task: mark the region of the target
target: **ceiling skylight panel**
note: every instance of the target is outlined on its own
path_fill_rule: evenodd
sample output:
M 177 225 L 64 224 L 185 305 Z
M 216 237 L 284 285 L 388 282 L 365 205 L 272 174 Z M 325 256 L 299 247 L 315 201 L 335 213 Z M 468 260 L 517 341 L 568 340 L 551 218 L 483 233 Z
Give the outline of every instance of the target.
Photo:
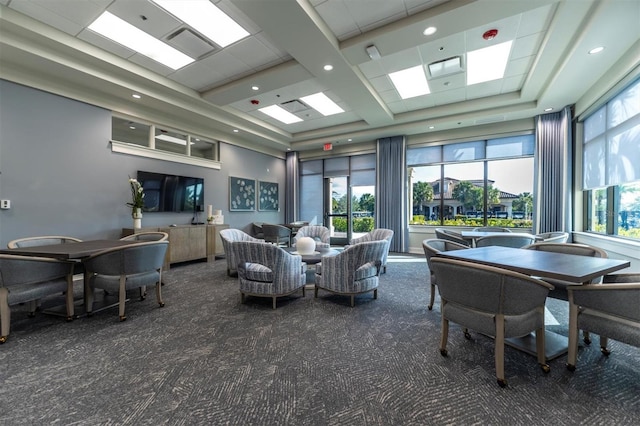
M 509 41 L 485 48 L 472 51 L 467 53 L 467 85 L 470 85 L 503 78 L 506 68 L 512 44 L 512 41 Z
M 418 96 L 429 94 L 430 92 L 423 66 L 419 65 L 414 67 L 388 74 L 402 99 L 406 99 Z
M 329 98 L 324 94 L 324 93 L 320 92 L 315 94 L 303 97 L 299 99 L 304 102 L 325 116 L 331 115 L 344 112 L 344 110 Z
M 151 0 L 155 3 L 205 36 L 219 45 L 223 48 L 250 35 L 247 31 L 212 3 L 208 0 Z
M 121 19 L 106 11 L 87 28 L 99 34 L 169 67 L 176 70 L 190 63 L 194 62 L 194 59 L 168 45 Z
M 268 107 L 260 108 L 259 111 L 269 116 L 286 124 L 291 124 L 297 122 L 303 121 L 302 119 L 291 113 L 287 111 L 283 108 L 277 105 L 273 105 Z

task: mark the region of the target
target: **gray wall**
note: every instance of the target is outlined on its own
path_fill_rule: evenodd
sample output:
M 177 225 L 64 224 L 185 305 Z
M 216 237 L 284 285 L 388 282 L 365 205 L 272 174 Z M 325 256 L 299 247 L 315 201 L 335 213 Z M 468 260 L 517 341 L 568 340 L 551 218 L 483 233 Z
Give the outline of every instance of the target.
M 11 200 L 11 210 L 0 210 L 0 246 L 5 247 L 11 239 L 39 235 L 69 235 L 84 239 L 119 238 L 122 227 L 132 227 L 130 208 L 125 204 L 131 200 L 128 177 L 134 177 L 141 170 L 205 178 L 205 204 L 221 210 L 231 227 L 242 228 L 253 221 L 282 223 L 284 219 L 285 160 L 222 143 L 220 151 L 222 168 L 218 170 L 115 153 L 110 150 L 111 126 L 111 112 L 94 106 L 5 81 L 0 79 L 0 198 Z M 229 212 L 228 179 L 230 175 L 280 183 L 280 212 Z M 191 223 L 192 213 L 144 213 L 143 226 L 160 226 Z

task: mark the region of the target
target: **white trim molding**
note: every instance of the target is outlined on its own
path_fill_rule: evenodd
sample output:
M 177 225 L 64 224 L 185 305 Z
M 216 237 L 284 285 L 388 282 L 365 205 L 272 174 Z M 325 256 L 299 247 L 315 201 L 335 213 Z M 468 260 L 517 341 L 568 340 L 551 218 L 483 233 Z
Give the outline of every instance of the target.
M 134 144 L 116 141 L 111 141 L 111 148 L 112 152 L 149 158 L 186 164 L 198 166 L 217 170 L 221 170 L 221 162 L 197 157 L 192 157 L 149 148 Z

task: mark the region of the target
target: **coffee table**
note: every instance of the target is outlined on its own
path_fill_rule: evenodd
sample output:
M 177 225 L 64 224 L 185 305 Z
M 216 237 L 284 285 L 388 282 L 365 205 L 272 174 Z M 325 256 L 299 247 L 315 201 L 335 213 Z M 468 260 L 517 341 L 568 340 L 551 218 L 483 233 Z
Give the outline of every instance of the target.
M 338 250 L 330 248 L 317 248 L 313 253 L 309 254 L 302 254 L 298 253 L 296 247 L 284 247 L 283 249 L 292 254 L 299 255 L 301 256 L 303 261 L 307 264 L 306 284 L 311 285 L 315 284 L 315 265 L 321 262 L 323 256 L 336 256 L 339 252 Z

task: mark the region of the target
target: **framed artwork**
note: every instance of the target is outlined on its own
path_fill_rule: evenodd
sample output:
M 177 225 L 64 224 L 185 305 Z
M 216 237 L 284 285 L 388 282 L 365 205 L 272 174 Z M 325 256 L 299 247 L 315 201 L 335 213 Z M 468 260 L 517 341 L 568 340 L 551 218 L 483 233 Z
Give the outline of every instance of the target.
M 230 207 L 230 211 L 254 211 L 256 208 L 256 182 L 254 179 L 250 179 L 239 177 L 230 177 L 229 180 Z
M 279 192 L 278 183 L 268 182 L 259 181 L 258 202 L 258 210 L 263 211 L 279 211 Z

